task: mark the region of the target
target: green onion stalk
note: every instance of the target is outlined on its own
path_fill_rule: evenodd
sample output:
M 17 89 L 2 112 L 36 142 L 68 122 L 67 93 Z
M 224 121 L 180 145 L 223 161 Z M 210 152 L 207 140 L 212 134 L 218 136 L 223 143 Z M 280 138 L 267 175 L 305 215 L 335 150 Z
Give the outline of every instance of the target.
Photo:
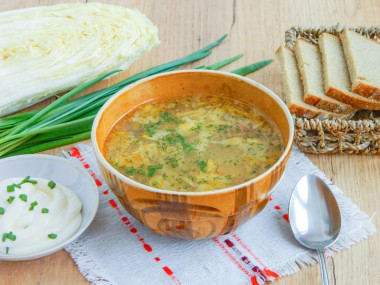
M 95 84 L 115 73 L 120 71 L 116 70 L 107 73 L 77 87 L 59 98 L 48 106 L 42 109 L 14 115 L 10 115 L 0 119 L 0 158 L 23 154 L 35 153 L 55 148 L 85 140 L 90 138 L 92 123 L 98 111 L 109 98 L 121 89 L 141 79 L 157 74 L 174 70 L 186 64 L 194 62 L 206 57 L 211 54 L 211 49 L 217 46 L 228 36 L 226 34 L 215 42 L 183 58 L 176 60 L 157 66 L 136 74 L 111 86 L 71 100 L 71 98 Z M 238 74 L 244 76 L 260 69 L 272 62 L 272 59 L 262 61 L 231 71 L 231 73 Z M 241 54 L 208 66 L 200 66 L 195 69 L 215 70 L 219 69 L 237 60 L 243 56 Z

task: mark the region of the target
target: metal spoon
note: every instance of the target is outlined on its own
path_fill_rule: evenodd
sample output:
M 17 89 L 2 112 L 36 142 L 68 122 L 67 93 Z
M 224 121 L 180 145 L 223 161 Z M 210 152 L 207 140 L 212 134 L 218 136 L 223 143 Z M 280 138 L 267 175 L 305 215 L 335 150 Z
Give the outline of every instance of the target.
M 339 207 L 335 198 L 328 186 L 322 179 L 314 175 L 306 175 L 299 180 L 293 191 L 289 205 L 289 220 L 295 239 L 304 246 L 317 251 L 322 277 L 322 283 L 330 285 L 330 282 L 324 253 L 324 249 L 333 244 L 337 239 L 341 229 L 341 217 Z

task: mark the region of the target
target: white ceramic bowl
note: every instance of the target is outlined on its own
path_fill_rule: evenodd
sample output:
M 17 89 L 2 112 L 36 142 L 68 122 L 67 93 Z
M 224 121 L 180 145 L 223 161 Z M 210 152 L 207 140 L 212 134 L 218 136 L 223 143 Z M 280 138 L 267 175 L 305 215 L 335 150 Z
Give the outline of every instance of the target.
M 53 253 L 61 249 L 76 239 L 85 231 L 92 221 L 98 208 L 99 198 L 97 187 L 92 177 L 82 169 L 65 159 L 54 156 L 37 154 L 32 155 L 24 155 L 16 156 L 0 160 L 0 181 L 8 178 L 17 177 L 24 177 L 28 176 L 42 178 L 52 180 L 60 184 L 65 186 L 77 194 L 82 203 L 82 222 L 79 228 L 71 238 L 52 248 L 37 253 L 25 255 L 10 255 L 0 254 L 0 260 L 14 261 L 29 260 L 39 258 Z

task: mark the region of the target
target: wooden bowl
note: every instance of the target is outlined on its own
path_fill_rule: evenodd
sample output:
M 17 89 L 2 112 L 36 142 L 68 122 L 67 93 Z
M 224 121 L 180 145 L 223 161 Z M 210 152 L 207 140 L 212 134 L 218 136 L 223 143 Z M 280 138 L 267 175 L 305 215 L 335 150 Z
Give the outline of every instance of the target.
M 184 71 L 170 72 L 150 77 L 135 83 L 123 89 L 108 100 L 96 116 L 92 130 L 92 142 L 100 169 L 108 185 L 124 207 L 130 214 L 153 231 L 160 234 L 185 239 L 200 239 L 209 238 L 229 233 L 261 211 L 267 203 L 271 192 L 282 176 L 291 151 L 294 129 L 292 118 L 286 106 L 272 91 L 250 79 L 229 73 L 203 70 L 186 70 Z M 215 95 L 233 98 L 248 103 L 266 115 L 279 129 L 285 145 L 284 151 L 279 160 L 263 174 L 245 183 L 224 189 L 205 192 L 180 192 L 158 189 L 138 183 L 121 174 L 106 161 L 104 154 L 104 145 L 106 137 L 113 126 L 123 115 L 140 105 L 153 99 L 163 99 L 193 94 Z

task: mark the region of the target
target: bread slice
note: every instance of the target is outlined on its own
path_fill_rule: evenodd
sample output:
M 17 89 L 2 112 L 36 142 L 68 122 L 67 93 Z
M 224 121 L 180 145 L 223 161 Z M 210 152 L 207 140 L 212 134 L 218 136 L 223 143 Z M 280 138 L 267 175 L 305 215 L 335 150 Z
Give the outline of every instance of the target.
M 282 77 L 283 89 L 286 97 L 284 101 L 287 105 L 291 113 L 305 118 L 320 118 L 318 119 L 338 117 L 343 118 L 348 118 L 351 116 L 348 114 L 338 114 L 319 109 L 311 105 L 307 104 L 303 101 L 303 88 L 295 56 L 292 50 L 289 48 L 281 46 L 276 52 L 277 57 L 280 63 Z
M 342 44 L 339 37 L 324 32 L 319 38 L 319 46 L 322 57 L 323 69 L 323 73 L 325 92 L 328 96 L 336 99 L 359 109 L 376 110 L 380 110 L 380 101 L 375 100 L 363 97 L 363 96 L 351 92 L 351 82 L 348 71 L 347 64 L 345 60 Z
M 326 110 L 332 112 L 343 114 L 352 114 L 357 111 L 355 108 L 332 98 L 326 95 L 324 89 L 322 65 L 321 57 L 318 46 L 302 39 L 297 41 L 293 47 L 299 68 L 304 89 L 304 102 L 317 107 L 317 108 Z
M 352 91 L 368 98 L 371 98 L 376 100 L 380 100 L 380 43 L 365 37 L 351 30 L 344 30 L 340 37 L 342 41 L 345 57 L 347 62 L 352 85 Z

